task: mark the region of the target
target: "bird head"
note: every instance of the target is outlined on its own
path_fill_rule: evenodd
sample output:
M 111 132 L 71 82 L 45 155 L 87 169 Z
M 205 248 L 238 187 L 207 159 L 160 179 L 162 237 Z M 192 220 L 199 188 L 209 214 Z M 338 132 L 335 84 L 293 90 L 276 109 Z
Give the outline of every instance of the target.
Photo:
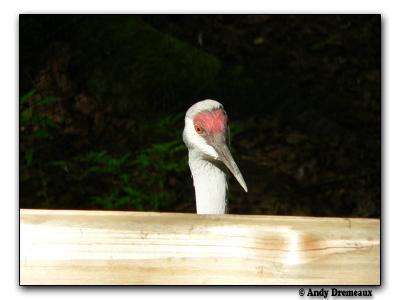
M 232 156 L 228 146 L 229 142 L 229 128 L 227 115 L 221 103 L 214 100 L 203 100 L 190 107 L 185 116 L 185 126 L 183 134 L 183 139 L 190 152 L 193 150 L 199 159 L 222 162 L 234 176 L 247 193 L 247 186 L 239 169 Z

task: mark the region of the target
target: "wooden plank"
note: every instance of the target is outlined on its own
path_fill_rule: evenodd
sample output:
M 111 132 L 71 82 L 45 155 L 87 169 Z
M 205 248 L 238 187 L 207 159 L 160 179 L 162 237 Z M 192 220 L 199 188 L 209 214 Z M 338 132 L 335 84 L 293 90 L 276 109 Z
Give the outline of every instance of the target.
M 153 284 L 245 284 L 300 284 L 304 285 L 325 284 L 380 285 L 380 219 L 290 217 L 276 216 L 224 215 L 220 216 L 164 213 L 97 211 L 35 210 L 20 209 L 20 283 L 24 285 L 51 284 L 138 284 L 142 285 Z

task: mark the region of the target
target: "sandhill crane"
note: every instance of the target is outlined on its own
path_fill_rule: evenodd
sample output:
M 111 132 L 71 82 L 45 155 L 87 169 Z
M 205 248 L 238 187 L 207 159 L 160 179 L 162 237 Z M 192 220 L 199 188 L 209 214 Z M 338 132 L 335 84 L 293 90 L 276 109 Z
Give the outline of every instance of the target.
M 183 133 L 183 140 L 187 147 L 189 152 L 189 165 L 192 175 L 196 198 L 196 208 L 198 214 L 223 214 L 227 212 L 228 185 L 228 168 L 247 193 L 247 187 L 242 175 L 233 158 L 228 147 L 229 143 L 229 127 L 227 121 L 227 116 L 222 104 L 214 100 L 207 99 L 196 103 L 190 107 L 186 113 L 185 120 L 185 127 Z

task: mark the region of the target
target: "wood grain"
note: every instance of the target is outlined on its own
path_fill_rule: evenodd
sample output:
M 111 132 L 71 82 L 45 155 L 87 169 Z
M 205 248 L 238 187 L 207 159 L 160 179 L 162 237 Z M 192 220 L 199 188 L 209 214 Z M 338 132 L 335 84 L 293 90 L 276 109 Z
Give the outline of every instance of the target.
M 133 284 L 145 285 L 152 284 L 162 285 L 176 284 L 193 285 L 238 284 L 242 285 L 291 284 L 311 285 L 316 284 L 355 284 L 380 285 L 380 219 L 325 218 L 241 215 L 205 215 L 139 212 L 40 210 L 20 209 L 20 281 L 21 285 L 52 284 L 62 285 Z

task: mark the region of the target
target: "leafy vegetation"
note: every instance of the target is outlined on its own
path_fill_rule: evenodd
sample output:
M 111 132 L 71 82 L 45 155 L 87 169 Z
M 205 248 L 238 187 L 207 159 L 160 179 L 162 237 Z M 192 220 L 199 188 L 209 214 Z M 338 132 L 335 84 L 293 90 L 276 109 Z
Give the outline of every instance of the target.
M 120 16 L 69 15 L 21 15 L 20 23 L 20 206 L 25 207 L 103 209 L 134 209 L 194 212 L 193 189 L 186 161 L 187 154 L 181 139 L 185 110 L 196 101 L 207 98 L 219 99 L 226 108 L 230 118 L 232 151 L 249 187 L 249 193 L 245 194 L 233 179 L 230 186 L 230 212 L 237 213 L 333 216 L 380 217 L 381 122 L 380 43 L 381 20 L 379 15 L 127 15 Z
M 168 141 L 157 143 L 153 143 L 135 153 L 128 152 L 120 155 L 112 154 L 105 150 L 92 150 L 74 155 L 68 158 L 53 160 L 38 155 L 41 147 L 52 148 L 51 143 L 60 128 L 60 124 L 49 117 L 45 117 L 35 112 L 34 107 L 44 108 L 59 101 L 57 97 L 34 98 L 35 91 L 31 91 L 21 97 L 22 114 L 21 123 L 21 152 L 23 159 L 21 166 L 24 176 L 22 182 L 33 179 L 28 174 L 32 174 L 38 171 L 41 185 L 36 195 L 37 206 L 56 207 L 58 194 L 48 185 L 53 182 L 52 174 L 55 168 L 62 172 L 65 181 L 81 185 L 95 185 L 105 183 L 100 187 L 85 194 L 92 208 L 105 209 L 156 210 L 174 203 L 179 196 L 174 189 L 168 189 L 168 185 L 174 185 L 177 179 L 187 169 L 186 154 L 186 148 L 182 142 L 179 129 L 169 133 L 168 128 L 174 127 L 183 114 L 171 115 L 164 117 L 149 130 L 167 137 Z

